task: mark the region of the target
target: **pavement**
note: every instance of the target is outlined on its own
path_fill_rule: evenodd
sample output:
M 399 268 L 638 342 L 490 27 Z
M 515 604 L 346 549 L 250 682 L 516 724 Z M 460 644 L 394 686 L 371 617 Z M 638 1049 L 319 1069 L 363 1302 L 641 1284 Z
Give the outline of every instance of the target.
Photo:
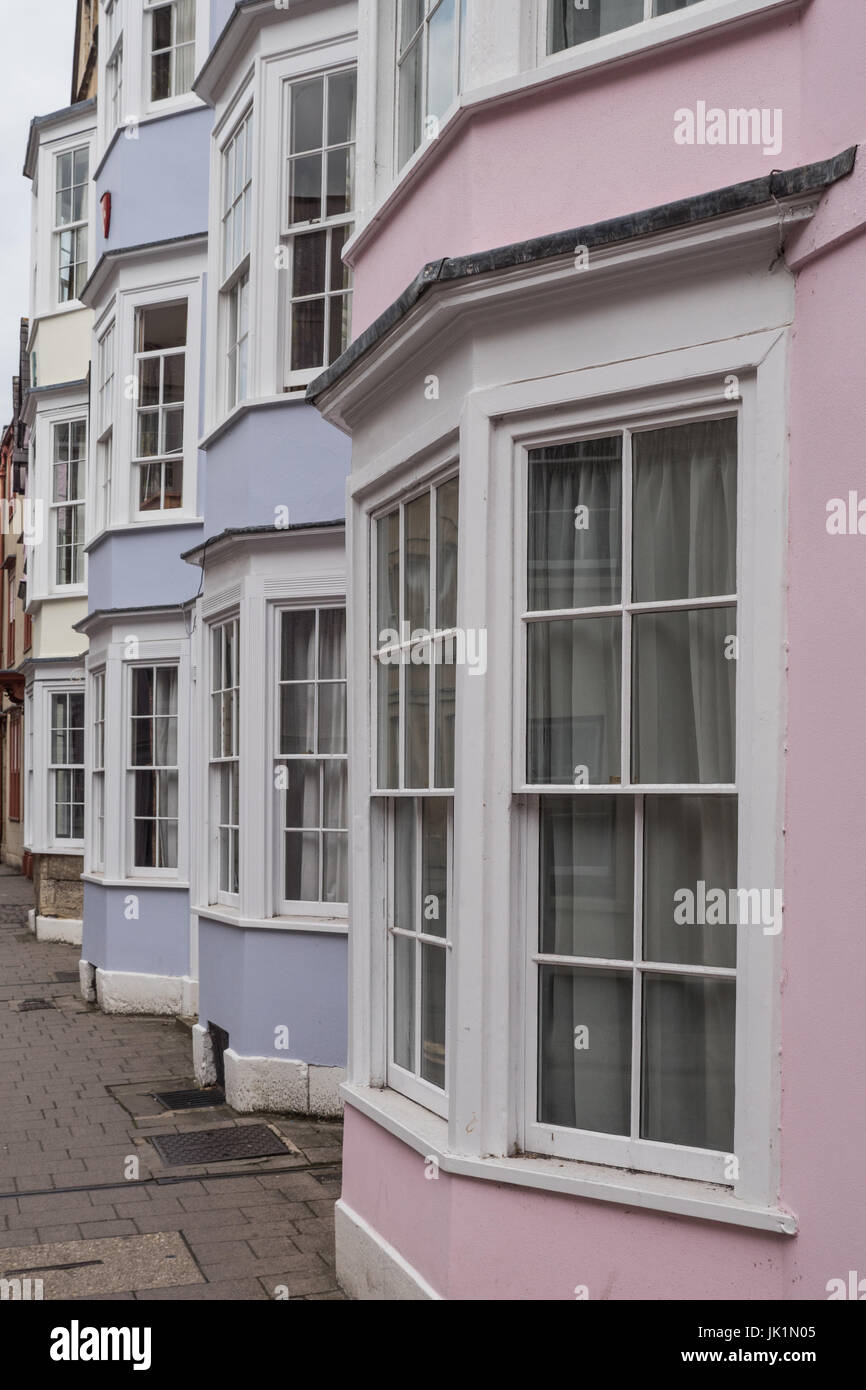
M 77 983 L 56 978 L 78 972 L 78 948 L 38 941 L 26 930 L 33 885 L 22 876 L 0 870 L 0 1280 L 42 1280 L 42 1298 L 127 1300 L 342 1300 L 334 1268 L 333 1208 L 340 1191 L 341 1124 L 288 1115 L 238 1115 L 226 1105 L 190 1110 L 165 1110 L 152 1093 L 194 1088 L 189 1028 L 174 1019 L 106 1014 L 82 1001 Z M 281 1151 L 268 1157 L 165 1163 L 152 1142 L 162 1137 L 249 1126 L 264 1126 Z M 44 1001 L 36 1008 L 20 1006 L 31 1000 Z

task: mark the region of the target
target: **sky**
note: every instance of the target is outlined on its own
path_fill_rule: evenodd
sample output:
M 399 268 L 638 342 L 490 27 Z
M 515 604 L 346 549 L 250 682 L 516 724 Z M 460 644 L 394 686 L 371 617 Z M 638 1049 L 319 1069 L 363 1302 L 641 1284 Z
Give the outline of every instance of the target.
M 0 89 L 0 428 L 9 422 L 12 413 L 11 380 L 18 370 L 18 337 L 20 317 L 29 315 L 30 183 L 22 175 L 30 118 L 59 109 L 70 104 L 76 4 L 74 0 L 0 0 L 0 45 L 5 58 Z

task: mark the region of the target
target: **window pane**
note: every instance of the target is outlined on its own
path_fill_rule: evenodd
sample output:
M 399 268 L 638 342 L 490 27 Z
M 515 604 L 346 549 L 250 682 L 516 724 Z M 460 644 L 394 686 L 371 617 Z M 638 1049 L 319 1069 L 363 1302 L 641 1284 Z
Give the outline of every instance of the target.
M 446 970 L 446 949 L 423 942 L 420 947 L 421 959 L 421 1077 L 444 1091 L 445 1085 Z
M 176 353 L 168 356 L 164 359 L 163 380 L 163 401 L 167 403 L 183 402 L 184 398 L 185 372 L 185 354 Z
M 327 153 L 326 216 L 336 216 L 351 210 L 353 206 L 354 167 L 355 156 L 353 147 L 346 147 Z
M 617 436 L 529 451 L 528 607 L 534 611 L 615 604 L 621 600 L 622 496 L 622 438 Z
M 730 1152 L 734 1142 L 734 1057 L 735 989 L 733 980 L 647 975 L 645 981 L 641 1138 Z
M 289 901 L 311 901 L 316 902 L 320 900 L 319 883 L 319 833 L 304 833 L 291 831 L 285 833 L 285 898 Z
M 133 718 L 131 733 L 131 761 L 134 766 L 151 766 L 154 761 L 153 734 L 153 719 Z
M 282 615 L 281 638 L 281 680 L 313 680 L 316 674 L 315 661 L 315 638 L 316 616 L 313 609 L 295 612 L 286 612 Z
M 608 783 L 620 781 L 620 667 L 621 619 L 617 616 L 530 623 L 528 631 L 527 748 L 528 780 L 532 783 Z
M 323 870 L 322 901 L 333 903 L 346 903 L 348 899 L 347 874 L 348 854 L 348 837 L 345 832 L 331 833 L 325 832 L 323 836 Z
M 394 926 L 410 931 L 417 930 L 416 875 L 416 801 L 408 799 L 399 799 L 394 804 L 394 854 L 393 873 L 394 895 Z
M 153 41 L 152 46 L 154 50 L 170 47 L 172 42 L 172 5 L 168 5 L 156 9 L 153 13 Z
M 422 40 L 420 35 L 400 65 L 399 74 L 399 162 L 401 166 L 408 160 L 421 143 L 422 103 Z
M 436 787 L 452 787 L 454 783 L 455 713 L 456 705 L 456 668 L 454 664 L 439 664 L 436 668 L 435 782 Z
M 415 956 L 416 946 L 413 939 L 395 935 L 393 939 L 393 968 L 394 980 L 392 1052 L 394 1063 L 411 1071 L 415 1070 L 415 1048 L 414 1044 L 415 1024 Z
M 632 960 L 634 940 L 634 803 L 630 797 L 591 796 L 570 798 L 545 796 L 540 802 L 539 886 L 540 950 L 545 954 Z
M 539 967 L 538 1118 L 542 1123 L 614 1134 L 628 1134 L 630 1129 L 630 1104 L 632 977 L 624 973 L 544 965 Z
M 171 54 L 169 50 L 152 56 L 152 65 L 151 98 L 154 102 L 171 96 Z
M 352 228 L 348 225 L 334 227 L 331 232 L 330 271 L 330 280 L 329 287 L 333 290 L 348 289 L 351 281 L 351 273 L 349 267 L 342 261 L 342 252 Z
M 428 77 L 427 114 L 442 117 L 454 98 L 456 30 L 455 25 L 455 0 L 442 0 L 437 9 L 430 19 L 428 37 Z
M 138 351 L 145 352 L 186 346 L 187 302 L 177 304 L 157 306 L 140 311 L 138 318 Z
M 578 9 L 575 0 L 548 0 L 548 52 L 553 53 L 642 21 L 644 17 L 644 0 L 584 0 L 584 4 Z
M 380 788 L 396 788 L 398 784 L 399 695 L 399 666 L 377 663 L 377 738 L 378 784 Z
M 378 582 L 378 629 L 377 640 L 380 645 L 383 640 L 380 634 L 387 631 L 399 632 L 399 575 L 400 567 L 399 544 L 399 512 L 395 510 L 377 521 L 376 541 Z
M 280 754 L 315 754 L 315 686 L 311 683 L 282 686 L 280 693 Z
M 730 783 L 735 779 L 735 661 L 726 657 L 730 637 L 736 634 L 736 609 L 732 607 L 636 615 L 633 624 L 633 682 L 632 753 L 634 781 L 646 783 Z
M 422 828 L 421 856 L 422 860 L 422 914 L 421 929 L 426 935 L 447 937 L 448 899 L 447 865 L 448 861 L 448 818 L 449 800 L 444 798 L 423 798 L 421 802 Z
M 329 78 L 328 93 L 328 120 L 327 143 L 333 145 L 355 139 L 355 118 L 357 74 L 354 70 L 333 75 Z
M 643 907 L 644 960 L 733 967 L 736 963 L 736 899 L 730 901 L 729 892 L 737 887 L 737 801 L 733 796 L 646 797 L 644 815 L 644 878 Z M 717 897 L 705 901 L 715 889 L 724 893 L 724 904 L 719 911 Z
M 401 50 L 405 49 L 406 44 L 414 35 L 420 24 L 425 12 L 425 0 L 402 0 L 400 44 Z
M 429 784 L 429 702 L 430 668 L 427 664 L 416 665 L 408 664 L 405 668 L 406 735 L 405 740 L 405 786 L 412 788 L 426 788 Z
M 289 224 L 309 221 L 322 215 L 322 158 L 320 153 L 293 158 L 290 163 Z
M 344 609 L 324 609 L 319 611 L 319 679 L 346 679 L 346 614 Z
M 285 825 L 287 829 L 309 829 L 318 828 L 320 824 L 319 791 L 319 764 L 313 760 L 293 760 L 286 763 L 287 784 L 285 798 Z
M 162 452 L 166 454 L 179 453 L 183 451 L 184 407 L 176 407 L 163 411 L 163 420 L 164 436 Z
M 181 460 L 166 462 L 162 467 L 164 482 L 164 490 L 163 505 L 164 509 L 179 508 L 182 504 L 182 487 L 183 465 Z
M 347 752 L 346 721 L 346 686 L 342 684 L 320 684 L 319 689 L 319 714 L 318 751 L 323 754 L 341 754 Z
M 457 556 L 459 497 L 459 481 L 455 476 L 436 490 L 437 526 L 436 566 L 437 576 L 437 596 L 436 625 L 438 629 L 447 629 L 456 626 L 457 616 Z
M 297 83 L 292 86 L 291 101 L 291 152 L 294 153 L 321 148 L 323 135 L 323 80 L 318 78 L 307 82 Z
M 150 714 L 153 709 L 153 690 L 154 672 L 152 668 L 134 668 L 132 678 L 132 715 L 143 715 Z
M 175 714 L 177 710 L 177 690 L 178 672 L 176 667 L 159 667 L 156 672 L 156 712 L 161 715 Z
M 157 455 L 159 451 L 159 410 L 140 412 L 138 418 L 138 435 L 137 456 L 141 458 L 148 458 Z
M 654 0 L 654 14 L 661 15 L 671 13 L 695 3 L 699 3 L 699 0 Z
M 345 760 L 326 761 L 323 765 L 323 826 L 328 829 L 348 829 L 347 782 L 347 764 Z
M 412 631 L 418 628 L 430 629 L 430 494 L 426 492 L 405 507 L 404 514 L 405 591 L 404 602 L 405 617 Z
M 352 299 L 351 295 L 337 295 L 331 297 L 329 303 L 329 315 L 330 313 L 328 359 L 329 363 L 333 362 L 347 347 L 351 337 L 351 313 Z
M 736 516 L 737 420 L 728 418 L 636 434 L 633 439 L 634 475 L 633 589 L 635 602 L 730 594 L 736 592 Z
M 321 367 L 324 363 L 325 299 L 304 300 L 293 305 L 292 320 L 292 340 L 291 367 L 293 371 Z

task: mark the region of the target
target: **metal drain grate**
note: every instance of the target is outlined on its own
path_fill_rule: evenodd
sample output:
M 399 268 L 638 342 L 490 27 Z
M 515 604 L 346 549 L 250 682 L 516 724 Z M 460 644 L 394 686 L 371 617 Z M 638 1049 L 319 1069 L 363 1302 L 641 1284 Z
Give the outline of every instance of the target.
M 57 983 L 72 983 L 79 984 L 81 979 L 78 971 L 72 972 L 56 972 L 54 978 Z
M 263 1125 L 246 1125 L 236 1127 L 161 1136 L 150 1136 L 151 1141 L 164 1163 L 169 1166 L 181 1166 L 278 1155 L 286 1155 L 288 1148 L 273 1131 Z
M 197 1089 L 172 1091 L 157 1093 L 152 1093 L 154 1099 L 158 1101 L 166 1110 L 180 1110 L 215 1107 L 225 1104 L 225 1095 L 222 1089 L 218 1087 L 203 1090 Z
M 40 1010 L 53 1009 L 55 1008 L 54 1002 L 44 999 L 27 999 L 22 1002 L 19 1007 L 19 1012 Z

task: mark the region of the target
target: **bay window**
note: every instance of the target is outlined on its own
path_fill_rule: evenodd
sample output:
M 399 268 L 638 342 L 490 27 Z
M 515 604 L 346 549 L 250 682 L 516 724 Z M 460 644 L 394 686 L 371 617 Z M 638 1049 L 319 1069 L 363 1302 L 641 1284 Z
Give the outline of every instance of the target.
M 225 406 L 228 411 L 247 397 L 248 386 L 249 285 L 252 203 L 252 177 L 253 135 L 252 114 L 250 110 L 243 118 L 222 152 L 221 285 L 221 311 L 225 348 Z
M 84 540 L 86 429 L 86 419 L 78 419 L 53 425 L 53 450 L 51 503 L 55 557 L 54 583 L 58 586 L 81 584 L 84 579 Z
M 57 155 L 55 159 L 55 211 L 54 228 L 55 262 L 57 270 L 58 303 L 78 301 L 88 274 L 88 204 L 89 182 L 89 150 L 86 145 Z
M 187 323 L 187 300 L 176 303 L 161 304 L 139 309 L 136 316 L 134 463 L 138 469 L 137 492 L 138 512 L 143 513 L 181 508 L 183 500 L 183 468 Z
M 352 231 L 354 220 L 356 78 L 355 69 L 341 69 L 286 84 L 288 147 L 285 162 L 284 208 L 282 233 L 290 285 L 286 353 L 286 388 L 303 385 L 344 350 L 351 338 L 351 274 L 342 261 L 342 251 Z
M 736 923 L 678 923 L 675 893 L 703 884 L 728 896 L 737 885 L 737 806 L 735 760 L 737 589 L 737 418 L 729 416 L 614 431 L 526 451 L 526 600 L 520 624 L 525 664 L 524 793 L 528 794 L 530 880 L 534 883 L 528 982 L 528 1146 L 539 1152 L 720 1181 L 719 1156 L 733 1150 Z
M 389 962 L 388 1084 L 443 1115 L 446 1107 L 446 1023 L 451 935 L 450 915 L 453 820 L 456 601 L 457 596 L 458 478 L 452 475 L 374 518 L 376 596 L 372 650 L 375 705 L 377 791 L 386 798 Z
M 461 50 L 468 0 L 400 0 L 398 21 L 397 60 L 397 150 L 398 168 L 402 168 L 426 138 L 434 138 L 438 133 L 438 123 L 456 97 L 459 87 Z
M 176 869 L 178 865 L 178 671 L 175 665 L 149 665 L 132 668 L 128 774 L 131 786 L 132 813 L 131 836 L 131 863 L 136 869 Z
M 238 620 L 234 618 L 211 629 L 211 816 L 213 831 L 213 881 L 211 900 L 217 902 L 236 902 L 239 889 L 239 745 L 238 733 L 239 713 Z
M 673 13 L 702 0 L 579 0 L 548 0 L 548 30 L 547 53 L 555 53 L 655 17 Z
M 103 31 L 100 46 L 106 54 L 107 114 L 107 139 L 123 122 L 123 44 L 121 0 L 105 0 L 103 7 Z
M 51 800 L 54 810 L 53 836 L 55 840 L 83 841 L 84 835 L 84 694 L 80 692 L 64 692 L 51 694 L 51 718 L 49 775 L 51 787 Z
M 308 911 L 320 914 L 319 904 L 335 905 L 342 913 L 348 901 L 348 849 L 345 609 L 333 607 L 283 610 L 279 615 L 279 639 L 276 785 L 281 791 L 281 913 L 286 914 Z
M 150 99 L 154 102 L 178 96 L 191 91 L 195 70 L 195 50 L 196 0 L 171 0 L 167 3 L 153 4 L 151 0 L 149 17 L 150 27 Z

